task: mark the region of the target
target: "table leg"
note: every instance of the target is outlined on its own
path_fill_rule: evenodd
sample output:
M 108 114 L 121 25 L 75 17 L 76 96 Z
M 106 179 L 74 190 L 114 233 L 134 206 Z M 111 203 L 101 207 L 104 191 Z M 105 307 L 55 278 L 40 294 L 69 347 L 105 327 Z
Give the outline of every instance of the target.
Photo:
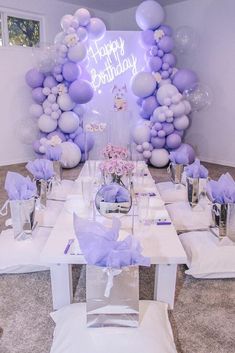
M 57 310 L 66 305 L 67 305 L 71 304 L 73 295 L 72 286 L 72 266 L 67 264 L 55 264 L 57 265 L 53 265 L 50 267 L 51 283 L 52 290 L 53 306 L 54 310 Z
M 174 305 L 175 290 L 176 280 L 177 269 L 177 265 L 173 264 L 169 265 L 156 265 L 155 274 L 154 296 L 154 300 L 162 301 L 168 303 L 169 305 L 169 309 L 173 309 Z

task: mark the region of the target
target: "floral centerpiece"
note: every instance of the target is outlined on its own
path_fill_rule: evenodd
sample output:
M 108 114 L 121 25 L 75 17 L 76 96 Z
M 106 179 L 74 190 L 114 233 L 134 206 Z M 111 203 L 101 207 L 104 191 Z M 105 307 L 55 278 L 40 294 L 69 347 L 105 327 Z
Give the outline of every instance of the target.
M 105 179 L 108 177 L 112 178 L 112 182 L 122 183 L 121 182 L 121 178 L 125 176 L 126 177 L 130 176 L 134 169 L 134 163 L 130 161 L 128 161 L 118 158 L 111 158 L 113 159 L 106 160 L 100 163 L 99 167 Z
M 128 150 L 125 148 L 120 146 L 116 146 L 111 144 L 109 144 L 104 148 L 103 153 L 103 155 L 105 159 L 115 159 L 126 160 L 128 157 Z

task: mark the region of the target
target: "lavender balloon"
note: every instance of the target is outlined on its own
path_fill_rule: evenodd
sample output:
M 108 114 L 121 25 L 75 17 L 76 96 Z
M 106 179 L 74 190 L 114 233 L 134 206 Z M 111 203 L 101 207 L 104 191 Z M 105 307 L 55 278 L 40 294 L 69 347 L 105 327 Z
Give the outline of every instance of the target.
M 157 56 L 152 56 L 154 57 L 150 57 L 148 61 L 148 65 L 151 71 L 157 72 L 161 69 L 162 65 L 162 59 Z
M 185 90 L 186 90 L 190 89 L 194 87 L 198 81 L 198 78 L 195 72 L 189 69 L 181 69 L 177 71 L 173 78 L 173 85 L 175 85 L 182 94 Z
M 36 88 L 42 86 L 44 79 L 44 75 L 36 69 L 32 69 L 28 71 L 25 76 L 26 83 L 32 88 Z
M 87 152 L 89 152 L 94 146 L 95 141 L 94 138 L 93 134 L 89 133 L 86 133 L 82 132 L 75 138 L 74 142 L 80 149 L 83 154 L 87 148 Z
M 158 45 L 159 49 L 161 49 L 164 53 L 168 53 L 172 51 L 174 47 L 174 42 L 172 38 L 168 36 L 165 36 L 159 41 Z
M 142 104 L 142 108 L 145 113 L 149 115 L 148 116 L 152 115 L 153 111 L 157 108 L 158 104 L 158 103 L 155 96 L 150 96 L 143 100 Z
M 93 97 L 94 91 L 93 93 L 93 89 L 91 85 L 88 81 L 78 79 L 71 84 L 69 88 L 69 94 L 72 99 L 75 103 L 82 104 L 88 103 Z
M 72 82 L 72 81 L 76 80 L 79 75 L 79 70 L 77 64 L 76 64 L 72 62 L 68 62 L 63 65 L 62 73 L 64 78 L 64 79 L 68 81 L 68 82 Z
M 148 46 L 153 45 L 155 44 L 154 33 L 152 30 L 146 30 L 141 32 L 141 41 L 143 44 L 144 45 Z
M 33 89 L 32 93 L 32 97 L 35 102 L 39 104 L 43 103 L 45 101 L 46 97 L 43 93 L 43 89 L 40 87 Z
M 168 148 L 174 149 L 179 147 L 181 143 L 181 137 L 177 134 L 173 133 L 169 135 L 168 135 L 166 139 L 166 144 Z

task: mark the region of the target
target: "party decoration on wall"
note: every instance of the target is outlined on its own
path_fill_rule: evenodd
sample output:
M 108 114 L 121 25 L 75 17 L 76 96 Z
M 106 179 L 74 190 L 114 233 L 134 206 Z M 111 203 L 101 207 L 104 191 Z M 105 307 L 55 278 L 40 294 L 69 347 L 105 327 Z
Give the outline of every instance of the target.
M 127 109 L 127 99 L 126 95 L 127 91 L 127 87 L 125 83 L 122 87 L 119 87 L 116 85 L 115 84 L 112 90 L 112 92 L 114 99 L 114 111 L 126 111 Z
M 98 90 L 101 86 L 114 81 L 117 77 L 130 70 L 134 76 L 137 72 L 137 58 L 134 54 L 126 55 L 126 43 L 124 37 L 119 36 L 115 40 L 111 40 L 101 45 L 96 41 L 90 44 L 88 51 L 88 56 L 90 60 L 90 64 L 91 68 L 90 72 L 91 76 L 91 83 L 94 90 Z
M 31 69 L 26 73 L 25 78 L 27 84 L 32 90 L 32 97 L 34 102 L 29 108 L 34 128 L 33 129 L 30 123 L 28 128 L 22 127 L 22 139 L 27 143 L 33 143 L 33 147 L 36 153 L 42 157 L 48 157 L 50 148 L 60 146 L 61 150 L 61 163 L 64 168 L 71 168 L 76 166 L 81 160 L 85 158 L 85 151 L 87 152 L 93 148 L 94 144 L 93 136 L 84 132 L 83 125 L 84 110 L 83 106 L 92 100 L 94 93 L 94 89 L 89 74 L 86 69 L 88 48 L 93 40 L 98 47 L 98 42 L 104 35 L 106 31 L 106 27 L 102 20 L 96 18 L 92 18 L 88 10 L 81 8 L 72 15 L 65 15 L 61 20 L 61 25 L 62 31 L 55 36 L 54 45 L 45 44 L 38 48 L 33 48 L 33 54 L 36 63 L 36 67 Z M 34 130 L 36 125 L 39 130 L 38 139 L 33 141 L 29 136 L 31 131 Z M 99 126 L 99 129 L 106 128 L 103 126 Z
M 135 126 L 132 132 L 132 136 L 137 151 L 141 157 L 156 167 L 163 167 L 167 165 L 169 161 L 169 153 L 181 148 L 188 149 L 193 161 L 196 156 L 191 146 L 182 143 L 183 136 L 190 123 L 189 115 L 191 111 L 198 111 L 211 103 L 211 96 L 208 90 L 200 84 L 197 74 L 193 71 L 189 69 L 178 69 L 175 67 L 176 63 L 176 58 L 172 51 L 174 50 L 173 30 L 168 26 L 163 24 L 165 16 L 163 8 L 156 1 L 148 0 L 140 4 L 136 11 L 136 19 L 137 23 L 142 30 L 140 37 L 142 45 L 146 50 L 146 69 L 136 74 L 132 81 L 132 90 L 134 95 L 138 97 L 137 103 L 140 107 L 140 119 Z M 177 32 L 178 45 L 186 51 L 191 43 L 192 33 L 183 28 Z M 187 34 L 187 42 L 183 44 L 183 37 Z

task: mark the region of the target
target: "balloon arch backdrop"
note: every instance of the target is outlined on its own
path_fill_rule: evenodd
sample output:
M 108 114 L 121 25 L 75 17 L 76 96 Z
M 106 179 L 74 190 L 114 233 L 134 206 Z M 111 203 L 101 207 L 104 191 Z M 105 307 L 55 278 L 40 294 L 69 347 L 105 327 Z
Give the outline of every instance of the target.
M 48 150 L 56 148 L 61 150 L 61 161 L 64 168 L 72 168 L 86 158 L 85 154 L 94 147 L 94 136 L 83 130 L 84 105 L 92 100 L 94 94 L 89 73 L 86 68 L 88 63 L 87 52 L 90 41 L 101 39 L 107 30 L 103 21 L 97 18 L 92 18 L 87 10 L 82 8 L 77 10 L 74 15 L 65 15 L 61 21 L 62 32 L 57 34 L 53 46 L 45 46 L 34 51 L 37 66 L 26 73 L 26 81 L 32 90 L 32 97 L 34 101 L 30 108 L 30 112 L 36 123 L 40 132 L 38 137 L 33 143 L 34 151 L 41 157 L 48 156 Z M 174 48 L 173 31 L 169 26 L 163 24 L 165 16 L 163 8 L 155 0 L 147 0 L 140 4 L 136 12 L 136 21 L 141 30 L 140 37 L 142 45 L 146 51 L 146 65 L 145 70 L 138 73 L 132 80 L 131 87 L 134 95 L 138 97 L 137 103 L 140 107 L 140 118 L 133 128 L 132 137 L 136 150 L 141 158 L 149 162 L 156 167 L 162 167 L 168 164 L 170 151 L 180 148 L 187 149 L 193 155 L 192 147 L 182 143 L 183 136 L 190 123 L 189 115 L 192 110 L 197 111 L 210 104 L 209 90 L 199 83 L 196 73 L 189 69 L 176 69 L 176 56 L 172 52 Z M 182 49 L 181 32 L 185 35 L 185 29 L 177 32 L 177 39 Z

